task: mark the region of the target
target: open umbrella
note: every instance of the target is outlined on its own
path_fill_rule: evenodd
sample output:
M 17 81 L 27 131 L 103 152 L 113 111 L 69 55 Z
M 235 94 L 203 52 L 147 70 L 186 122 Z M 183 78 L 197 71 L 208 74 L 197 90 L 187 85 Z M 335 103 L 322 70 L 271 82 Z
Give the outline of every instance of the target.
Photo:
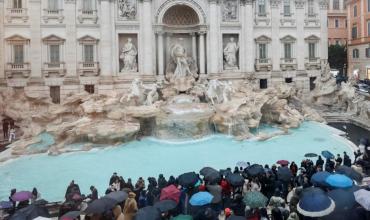
M 213 172 L 210 172 L 206 175 L 205 175 L 204 179 L 210 183 L 217 183 L 221 181 L 221 176 L 219 172 L 217 171 Z
M 308 157 L 310 158 L 311 157 L 317 157 L 318 155 L 314 153 L 307 153 L 303 156 Z
M 0 201 L 0 209 L 5 209 L 12 208 L 13 207 L 13 203 L 10 201 Z
M 361 182 L 363 178 L 362 175 L 352 168 L 347 166 L 343 166 L 343 165 L 335 168 L 335 172 L 341 174 L 345 175 L 359 183 Z
M 222 169 L 219 171 L 220 175 L 224 176 L 228 176 L 227 175 L 232 173 L 230 170 L 226 169 Z
M 242 216 L 231 215 L 228 219 L 227 217 L 227 220 L 245 220 L 246 218 Z
M 103 197 L 104 198 L 109 198 L 114 200 L 118 202 L 122 202 L 128 198 L 128 194 L 126 192 L 122 191 L 116 191 L 112 192 Z
M 241 175 L 232 173 L 233 174 L 230 174 L 226 176 L 226 180 L 228 181 L 230 185 L 235 186 L 233 187 L 243 186 L 244 182 L 244 178 Z
M 139 209 L 135 217 L 135 220 L 160 220 L 161 218 L 160 211 L 156 208 L 152 206 L 146 206 L 146 207 Z
M 362 207 L 368 211 L 370 211 L 370 191 L 368 191 L 364 189 L 357 190 L 359 191 L 354 192 L 355 199 Z
M 326 171 L 322 171 L 320 172 L 316 172 L 316 173 L 312 175 L 310 180 L 313 185 L 318 186 L 328 186 L 328 184 L 326 182 L 326 178 L 332 174 Z
M 213 195 L 208 192 L 199 192 L 195 194 L 190 198 L 190 199 L 189 203 L 193 206 L 201 206 L 205 205 L 210 204 L 213 198 Z
M 211 167 L 205 167 L 201 169 L 200 172 L 201 175 L 205 176 L 210 173 L 215 172 L 219 172 L 217 170 Z
M 161 200 L 165 200 L 170 199 L 176 201 L 178 204 L 181 193 L 179 189 L 174 185 L 171 185 L 166 187 L 161 190 L 160 199 Z
M 332 153 L 326 150 L 321 152 L 322 156 L 326 158 L 327 159 L 334 159 L 335 157 Z
M 353 183 L 353 181 L 348 177 L 344 175 L 340 174 L 333 174 L 329 176 L 328 176 L 325 181 L 328 185 L 334 188 L 348 188 L 352 187 Z
M 95 200 L 89 204 L 87 208 L 83 211 L 87 214 L 100 214 L 113 208 L 118 203 L 116 200 L 109 198 L 101 198 L 96 200 Z
M 289 163 L 289 161 L 285 160 L 279 160 L 275 163 L 279 164 L 283 166 L 287 166 Z
M 23 220 L 34 219 L 41 216 L 42 217 L 50 217 L 50 215 L 48 211 L 45 207 L 40 207 L 32 204 L 15 212 L 15 214 L 9 219 L 12 220 Z
M 13 201 L 19 201 L 19 202 L 28 200 L 32 198 L 32 193 L 28 191 L 19 191 L 21 192 L 17 192 L 11 197 Z
M 248 167 L 248 162 L 242 161 L 238 161 L 236 164 L 236 166 L 240 167 L 244 168 L 243 169 Z
M 356 203 L 355 197 L 353 191 L 349 189 L 335 189 L 330 191 L 326 194 L 335 202 L 336 207 L 335 208 L 335 212 L 347 212 L 353 208 Z
M 309 188 L 309 189 L 303 191 L 301 197 L 297 206 L 297 211 L 303 215 L 309 217 L 320 217 L 328 215 L 332 212 L 333 212 L 335 208 L 335 204 L 333 200 L 325 194 L 325 192 L 320 189 L 316 188 Z
M 178 179 L 179 184 L 184 187 L 192 187 L 197 183 L 199 179 L 198 175 L 194 172 L 187 172 L 189 173 L 185 173 L 179 176 Z
M 256 176 L 264 173 L 265 171 L 262 165 L 256 164 L 255 164 L 251 165 L 251 166 L 247 168 L 247 174 L 251 176 Z
M 177 216 L 170 219 L 172 220 L 193 220 L 193 217 L 190 215 L 179 215 Z
M 71 211 L 69 212 L 68 212 L 61 217 L 60 220 L 71 220 L 75 219 L 80 216 L 81 212 L 82 211 Z
M 171 200 L 162 200 L 160 201 L 155 203 L 154 206 L 154 207 L 158 209 L 162 212 L 166 212 L 174 209 L 177 207 L 177 203 L 175 201 Z
M 277 172 L 278 178 L 279 179 L 286 182 L 289 182 L 293 176 L 293 175 L 288 167 L 279 167 Z
M 250 191 L 252 192 L 247 192 L 243 199 L 243 201 L 245 204 L 246 205 L 250 207 L 250 208 L 254 208 L 265 207 L 268 200 L 268 198 L 264 196 L 261 192 L 257 191 Z

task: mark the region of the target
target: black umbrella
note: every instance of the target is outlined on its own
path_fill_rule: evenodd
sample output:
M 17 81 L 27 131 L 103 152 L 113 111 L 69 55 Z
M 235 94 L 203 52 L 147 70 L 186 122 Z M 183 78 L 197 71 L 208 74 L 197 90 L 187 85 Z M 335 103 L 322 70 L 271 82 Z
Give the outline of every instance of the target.
M 206 177 L 204 179 L 210 183 L 217 183 L 221 181 L 221 176 L 219 172 L 215 171 L 216 172 L 211 172 L 204 176 Z
M 239 187 L 237 186 L 243 186 L 244 182 L 244 178 L 238 174 L 234 174 L 232 173 L 226 176 L 226 180 L 233 186 Z
M 217 172 L 219 172 L 217 170 L 211 167 L 205 167 L 201 169 L 200 172 L 201 175 L 205 176 L 210 173 Z
M 81 212 L 82 211 L 71 211 L 69 212 L 68 212 L 61 217 L 60 220 L 65 220 L 63 219 L 67 220 L 74 219 L 80 216 Z
M 226 169 L 222 169 L 219 171 L 220 175 L 224 176 L 228 176 L 227 175 L 232 173 L 230 170 Z
M 328 220 L 332 219 L 339 220 L 344 220 L 351 219 L 352 211 L 353 210 L 355 205 L 356 205 L 356 201 L 353 193 L 355 189 L 349 188 L 351 189 L 336 189 L 328 192 L 327 194 L 335 203 L 335 207 L 334 211 L 327 216 L 323 217 L 323 219 Z
M 135 220 L 159 220 L 161 219 L 160 212 L 158 209 L 152 206 L 148 206 L 141 209 L 139 209 L 134 219 Z
M 33 205 L 30 205 L 17 211 L 10 219 L 11 220 L 26 220 L 33 219 L 39 217 L 50 217 L 50 215 L 48 211 L 45 207 L 41 207 L 36 205 L 31 204 Z
M 293 176 L 289 168 L 287 167 L 279 167 L 278 172 L 277 170 L 278 179 L 279 179 L 286 182 L 290 181 Z
M 352 168 L 347 166 L 339 166 L 335 169 L 336 173 L 337 173 L 345 175 L 359 183 L 361 183 L 362 179 L 363 179 L 362 175 Z
M 198 175 L 194 172 L 187 172 L 189 173 L 185 173 L 179 176 L 178 179 L 179 184 L 184 187 L 192 187 L 197 183 L 199 179 Z
M 114 200 L 118 202 L 122 202 L 128 198 L 128 194 L 126 192 L 122 191 L 116 191 L 112 192 L 103 197 L 104 198 L 109 198 Z
M 317 157 L 318 155 L 314 153 L 307 153 L 303 156 L 308 157 Z
M 255 164 L 251 165 L 251 166 L 247 168 L 247 174 L 251 176 L 256 176 L 264 173 L 265 171 L 262 165 L 256 164 Z
M 90 203 L 84 212 L 87 214 L 100 214 L 113 208 L 118 203 L 116 200 L 109 198 L 103 198 L 105 197 L 98 199 Z
M 154 207 L 161 211 L 161 212 L 165 212 L 175 209 L 177 207 L 177 203 L 175 201 L 171 200 L 162 200 L 154 204 Z
M 228 219 L 227 217 L 227 220 L 245 220 L 246 218 L 242 216 L 231 215 Z

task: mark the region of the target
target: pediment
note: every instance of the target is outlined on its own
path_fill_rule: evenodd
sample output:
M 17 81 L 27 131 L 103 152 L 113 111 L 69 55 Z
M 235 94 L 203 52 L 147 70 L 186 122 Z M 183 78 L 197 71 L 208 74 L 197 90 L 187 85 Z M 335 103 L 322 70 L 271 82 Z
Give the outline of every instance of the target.
M 63 42 L 66 40 L 56 35 L 52 34 L 52 35 L 47 36 L 42 39 L 45 43 L 45 41 L 50 42 Z
M 311 35 L 307 37 L 306 36 L 305 41 L 316 42 L 320 40 L 320 38 L 315 35 Z
M 257 38 L 255 38 L 255 41 L 259 43 L 265 42 L 263 43 L 271 42 L 271 38 L 269 38 L 269 37 L 265 35 L 262 35 Z
M 17 34 L 16 34 L 14 35 L 13 35 L 5 39 L 7 41 L 11 41 L 24 42 L 29 41 L 29 39 Z
M 94 42 L 94 43 L 98 41 L 99 40 L 89 35 L 86 35 L 78 39 L 79 42 Z
M 286 35 L 288 36 L 285 36 L 279 40 L 283 41 L 281 42 L 295 42 L 296 40 L 296 38 L 290 35 Z

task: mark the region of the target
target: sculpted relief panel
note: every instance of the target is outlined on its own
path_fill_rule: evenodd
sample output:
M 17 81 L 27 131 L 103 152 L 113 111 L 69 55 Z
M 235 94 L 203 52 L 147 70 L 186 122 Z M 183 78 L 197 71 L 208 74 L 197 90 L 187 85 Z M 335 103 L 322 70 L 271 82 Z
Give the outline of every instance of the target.
M 223 0 L 222 3 L 222 11 L 223 21 L 226 22 L 238 21 L 239 17 L 238 19 L 239 14 L 238 11 L 239 4 L 239 0 Z
M 137 1 L 135 0 L 118 0 L 117 4 L 118 8 L 118 18 L 121 20 L 134 20 L 136 19 L 137 11 Z

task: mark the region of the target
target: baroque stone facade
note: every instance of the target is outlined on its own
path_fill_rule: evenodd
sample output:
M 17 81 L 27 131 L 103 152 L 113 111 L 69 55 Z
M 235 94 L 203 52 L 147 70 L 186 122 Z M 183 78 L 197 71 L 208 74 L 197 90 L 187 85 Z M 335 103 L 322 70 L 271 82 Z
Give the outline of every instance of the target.
M 242 80 L 253 78 L 261 89 L 286 83 L 293 83 L 304 92 L 308 92 L 315 78 L 319 77 L 327 62 L 328 33 L 327 28 L 327 0 L 98 0 L 0 0 L 0 87 L 15 87 L 30 93 L 51 94 L 57 102 L 70 92 L 78 92 L 84 90 L 91 92 L 106 93 L 112 90 L 125 91 L 133 79 L 139 77 L 145 82 L 152 82 L 158 79 L 165 79 L 171 68 L 172 57 L 171 50 L 175 45 L 181 45 L 181 54 L 174 57 L 182 57 L 191 62 L 192 70 L 196 70 L 200 78 L 217 78 L 221 80 Z

